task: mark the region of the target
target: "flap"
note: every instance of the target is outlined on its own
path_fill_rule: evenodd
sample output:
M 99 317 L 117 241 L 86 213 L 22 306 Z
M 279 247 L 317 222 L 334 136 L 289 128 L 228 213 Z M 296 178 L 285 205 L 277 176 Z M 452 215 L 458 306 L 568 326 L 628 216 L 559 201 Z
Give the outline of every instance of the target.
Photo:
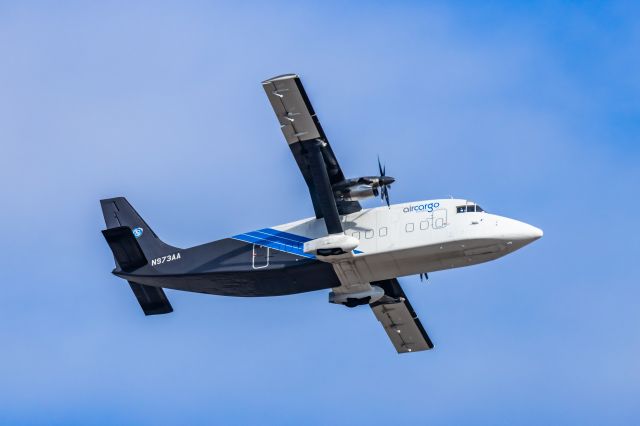
M 376 317 L 382 324 L 391 341 L 398 353 L 403 353 L 420 351 L 432 349 L 434 346 L 403 291 L 396 279 L 374 282 L 370 285 L 377 285 L 385 290 L 385 296 L 381 300 L 370 305 Z

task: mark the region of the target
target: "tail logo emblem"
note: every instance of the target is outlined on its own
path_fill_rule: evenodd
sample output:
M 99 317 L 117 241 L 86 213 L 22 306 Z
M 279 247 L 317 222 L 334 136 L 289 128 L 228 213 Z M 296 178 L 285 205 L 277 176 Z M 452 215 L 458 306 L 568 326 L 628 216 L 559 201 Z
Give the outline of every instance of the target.
M 143 229 L 139 227 L 135 228 L 132 231 L 135 238 L 139 238 L 141 237 L 143 233 Z

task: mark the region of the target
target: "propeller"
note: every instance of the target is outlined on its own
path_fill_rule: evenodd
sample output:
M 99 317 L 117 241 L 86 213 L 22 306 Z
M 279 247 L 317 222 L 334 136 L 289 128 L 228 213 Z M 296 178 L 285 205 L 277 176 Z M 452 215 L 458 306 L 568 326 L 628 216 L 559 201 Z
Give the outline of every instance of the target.
M 378 156 L 379 178 L 380 196 L 382 200 L 386 202 L 387 206 L 390 207 L 389 192 L 390 185 L 396 180 L 391 177 L 386 177 L 386 166 L 382 166 L 382 165 Z

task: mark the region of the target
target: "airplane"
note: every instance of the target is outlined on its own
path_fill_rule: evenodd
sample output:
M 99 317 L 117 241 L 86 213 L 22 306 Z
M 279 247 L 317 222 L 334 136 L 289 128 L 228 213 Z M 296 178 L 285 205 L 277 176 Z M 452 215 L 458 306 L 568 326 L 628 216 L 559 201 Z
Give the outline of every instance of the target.
M 346 179 L 298 75 L 286 73 L 261 83 L 280 124 L 280 128 L 307 185 L 315 216 L 289 223 L 251 231 L 187 249 L 174 247 L 163 242 L 123 197 L 100 200 L 107 229 L 102 232 L 114 256 L 116 267 L 111 273 L 128 281 L 145 315 L 167 314 L 174 311 L 163 288 L 226 296 L 276 296 L 330 289 L 328 302 L 349 307 L 369 305 L 399 354 L 429 350 L 434 346 L 398 281 L 398 277 L 420 275 L 421 279 L 430 272 L 478 264 L 505 256 L 542 237 L 543 231 L 529 224 L 487 212 L 476 203 L 465 199 L 437 199 L 395 204 L 389 202 L 389 187 L 394 182 L 378 159 L 378 175 Z M 359 201 L 378 196 L 387 204 L 376 208 L 363 209 Z

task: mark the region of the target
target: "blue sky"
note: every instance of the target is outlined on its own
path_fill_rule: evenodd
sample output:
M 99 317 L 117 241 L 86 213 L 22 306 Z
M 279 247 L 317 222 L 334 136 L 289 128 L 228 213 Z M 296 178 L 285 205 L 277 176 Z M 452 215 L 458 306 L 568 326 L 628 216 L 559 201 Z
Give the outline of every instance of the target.
M 632 2 L 325 2 L 196 2 L 0 2 L 0 124 L 1 266 L 0 323 L 0 424 L 318 424 L 637 424 L 640 419 L 640 349 L 638 195 L 640 179 L 640 9 Z M 166 242 L 184 247 L 312 215 L 306 187 L 284 142 L 259 81 L 286 72 L 299 72 L 344 170 L 352 177 L 374 173 L 378 154 L 397 181 L 390 192 L 394 202 L 453 196 L 475 200 L 489 211 L 526 221 L 545 230 L 544 239 L 496 262 L 432 274 L 428 285 L 411 276 L 400 280 L 436 345 L 434 351 L 398 357 L 370 311 L 329 305 L 325 291 L 278 298 L 227 298 L 168 291 L 175 313 L 145 319 L 125 282 L 109 274 L 114 263 L 100 232 L 104 226 L 98 199 L 124 194 Z

